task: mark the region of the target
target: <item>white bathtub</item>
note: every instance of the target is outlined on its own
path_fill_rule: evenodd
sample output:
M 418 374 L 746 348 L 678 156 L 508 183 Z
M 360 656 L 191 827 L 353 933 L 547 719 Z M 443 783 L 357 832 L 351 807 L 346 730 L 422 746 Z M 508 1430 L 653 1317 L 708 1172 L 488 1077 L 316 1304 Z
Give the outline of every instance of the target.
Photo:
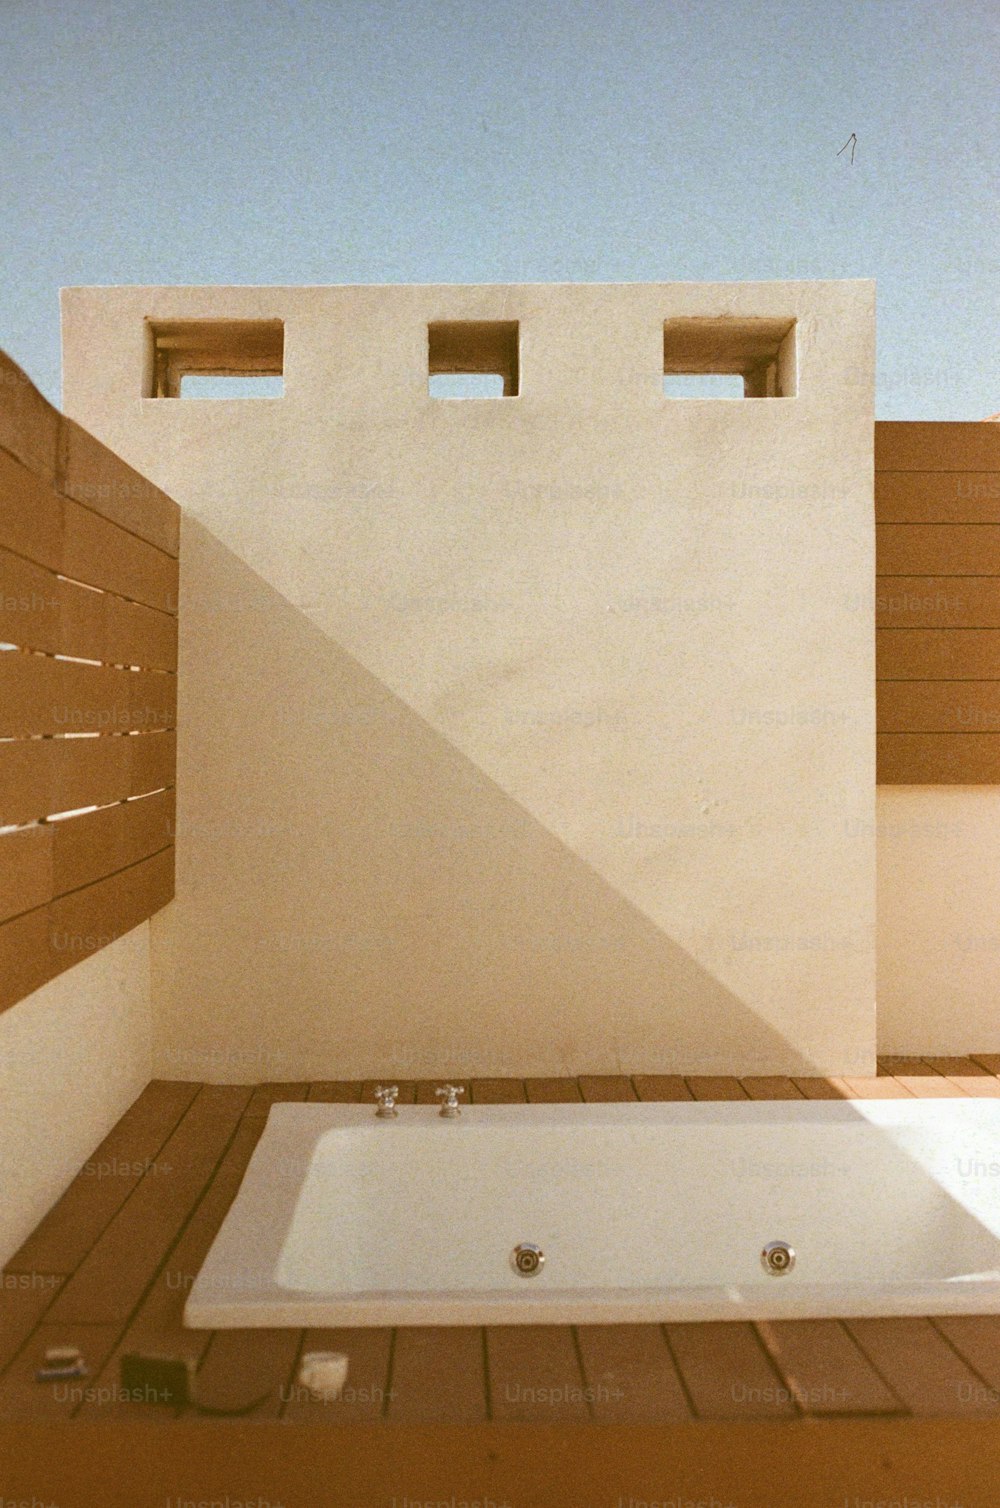
M 187 1299 L 184 1323 L 194 1327 L 590 1323 L 1000 1312 L 1000 1100 L 914 1100 L 469 1106 L 455 1119 L 443 1119 L 434 1106 L 401 1106 L 396 1119 L 379 1120 L 369 1105 L 277 1104 L 272 1110 L 243 1182 Z M 794 1267 L 778 1277 L 763 1270 L 761 1250 L 775 1240 L 794 1248 Z M 545 1264 L 530 1278 L 515 1272 L 510 1255 L 520 1242 L 541 1247 Z

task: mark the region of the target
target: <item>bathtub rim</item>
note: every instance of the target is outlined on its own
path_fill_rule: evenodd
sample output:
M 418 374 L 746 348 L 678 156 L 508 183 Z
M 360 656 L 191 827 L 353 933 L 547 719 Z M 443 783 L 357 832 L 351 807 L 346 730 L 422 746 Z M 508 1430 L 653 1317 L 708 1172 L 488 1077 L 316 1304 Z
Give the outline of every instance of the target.
M 483 1125 L 606 1126 L 624 1122 L 639 1125 L 842 1124 L 863 1123 L 887 1129 L 915 1123 L 994 1122 L 1000 1157 L 1000 1099 L 778 1100 L 530 1103 L 464 1106 L 458 1119 L 443 1118 L 435 1105 L 400 1105 L 397 1119 L 379 1120 L 373 1104 L 283 1101 L 272 1105 L 238 1190 L 187 1295 L 183 1315 L 185 1329 L 383 1327 L 397 1326 L 644 1323 L 915 1316 L 1000 1313 L 1000 1275 L 892 1283 L 807 1284 L 778 1278 L 749 1293 L 723 1286 L 644 1289 L 562 1289 L 559 1294 L 486 1290 L 368 1290 L 337 1296 L 281 1287 L 274 1277 L 300 1192 L 319 1140 L 330 1130 L 354 1128 L 389 1137 L 402 1121 L 448 1137 Z M 274 1218 L 262 1231 L 258 1211 L 264 1187 Z M 227 1275 L 236 1271 L 248 1280 L 236 1291 Z

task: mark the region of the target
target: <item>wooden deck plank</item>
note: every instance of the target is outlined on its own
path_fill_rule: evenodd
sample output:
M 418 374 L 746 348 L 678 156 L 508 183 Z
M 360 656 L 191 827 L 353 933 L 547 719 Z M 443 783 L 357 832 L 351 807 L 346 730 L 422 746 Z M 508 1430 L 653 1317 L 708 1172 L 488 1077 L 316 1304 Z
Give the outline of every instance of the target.
M 1000 1076 L 1000 1054 L 970 1054 L 970 1061 L 986 1069 L 989 1073 Z
M 835 1320 L 788 1320 L 757 1323 L 757 1331 L 785 1385 L 804 1413 L 813 1415 L 906 1413 L 901 1400 L 893 1393 L 841 1323 Z
M 419 1424 L 472 1424 L 486 1421 L 488 1414 L 483 1332 L 476 1326 L 428 1327 L 413 1326 L 397 1328 L 392 1360 L 391 1392 L 385 1417 L 392 1423 Z
M 925 1061 L 952 1084 L 957 1092 L 970 1096 L 1000 1098 L 1000 1079 L 979 1063 L 968 1057 L 950 1057 L 928 1056 Z
M 201 1088 L 199 1084 L 152 1080 L 145 1088 L 88 1159 L 56 1203 L 8 1263 L 5 1271 L 19 1273 L 57 1273 L 68 1275 L 75 1270 L 155 1160 Z
M 682 1075 L 635 1075 L 632 1080 L 638 1099 L 645 1102 L 654 1101 L 690 1101 L 693 1097 Z
M 197 1373 L 197 1396 L 199 1405 L 217 1409 L 248 1411 L 245 1416 L 256 1419 L 279 1418 L 284 1401 L 283 1394 L 292 1375 L 300 1347 L 301 1331 L 293 1328 L 218 1329 L 212 1333 L 206 1354 Z M 195 1410 L 188 1410 L 184 1417 L 211 1419 Z M 262 1395 L 267 1395 L 251 1410 L 246 1407 Z
M 245 1114 L 266 1117 L 273 1105 L 278 1103 L 299 1102 L 307 1099 L 310 1086 L 308 1082 L 264 1082 L 254 1088 L 246 1109 Z
M 846 1322 L 847 1329 L 894 1391 L 913 1414 L 923 1416 L 996 1415 L 1000 1410 L 1000 1399 L 959 1356 L 929 1319 L 896 1317 L 892 1319 L 856 1319 Z
M 661 1325 L 622 1324 L 618 1325 L 583 1325 L 576 1328 L 588 1399 L 595 1419 L 603 1423 L 653 1423 L 694 1417 Z
M 474 1079 L 471 1083 L 471 1098 L 473 1103 L 489 1104 L 512 1103 L 524 1103 L 526 1099 L 525 1087 L 523 1080 L 511 1078 Z
M 71 1417 L 113 1348 L 121 1328 L 114 1324 L 42 1323 L 35 1330 L 0 1382 L 0 1420 L 15 1420 L 42 1423 Z M 35 1380 L 35 1372 L 42 1363 L 46 1349 L 54 1346 L 78 1346 L 90 1371 L 87 1377 L 40 1383 Z
M 343 1425 L 348 1423 L 371 1422 L 382 1417 L 390 1395 L 389 1367 L 393 1331 L 388 1328 L 327 1328 L 306 1330 L 302 1338 L 300 1357 L 311 1351 L 338 1351 L 349 1357 L 348 1376 L 340 1398 L 326 1401 L 315 1397 L 297 1381 L 297 1371 L 286 1387 L 286 1396 L 281 1416 L 284 1421 L 294 1424 Z
M 792 1080 L 806 1099 L 847 1099 L 852 1097 L 849 1089 L 844 1081 L 837 1077 L 797 1077 Z
M 964 1092 L 950 1079 L 936 1074 L 932 1076 L 904 1074 L 894 1075 L 895 1080 L 915 1097 L 924 1099 L 931 1098 L 964 1097 Z
M 733 1419 L 798 1417 L 799 1410 L 774 1368 L 753 1327 L 748 1322 L 671 1323 L 664 1327 L 680 1375 L 698 1418 Z
M 155 1168 L 145 1174 L 131 1196 L 103 1232 L 60 1293 L 49 1313 L 54 1323 L 125 1323 L 197 1200 L 211 1178 L 251 1095 L 247 1086 L 211 1085 L 203 1087 L 159 1154 Z
M 845 1076 L 844 1082 L 852 1098 L 869 1099 L 906 1098 L 912 1097 L 909 1090 L 892 1076 L 865 1077 Z
M 694 1099 L 706 1101 L 717 1100 L 737 1100 L 749 1098 L 737 1078 L 727 1076 L 705 1075 L 688 1075 L 685 1080 Z
M 1000 1399 L 1000 1315 L 955 1315 L 932 1318 L 932 1324 L 967 1364 Z
M 0 1297 L 0 1376 L 44 1317 L 65 1280 L 62 1275 L 32 1272 L 11 1275 L 5 1279 Z
M 499 1422 L 529 1422 L 550 1424 L 586 1421 L 590 1416 L 585 1390 L 585 1383 L 572 1330 L 567 1326 L 488 1326 L 485 1333 L 491 1418 Z
M 529 1103 L 563 1103 L 580 1102 L 582 1098 L 579 1086 L 574 1078 L 527 1078 L 524 1083 Z
M 437 1105 L 441 1103 L 436 1094 L 437 1089 L 447 1083 L 460 1087 L 464 1092 L 460 1097 L 460 1105 L 468 1104 L 470 1100 L 469 1087 L 469 1081 L 461 1078 L 444 1076 L 439 1080 L 417 1080 L 415 1100 L 416 1104 Z
M 952 1086 L 954 1094 L 976 1097 L 1000 1098 L 1000 1079 L 990 1074 L 956 1074 L 946 1076 L 946 1082 Z
M 622 1075 L 581 1075 L 578 1079 L 581 1095 L 585 1102 L 593 1103 L 634 1101 L 637 1097 L 630 1079 Z
M 780 1076 L 750 1076 L 740 1078 L 739 1083 L 748 1097 L 755 1100 L 783 1100 L 804 1098 L 803 1093 L 791 1078 Z
M 931 1067 L 929 1061 L 919 1056 L 909 1056 L 879 1055 L 877 1059 L 878 1074 L 895 1077 L 904 1076 L 935 1077 L 938 1071 Z
M 244 1116 L 211 1181 L 172 1249 L 165 1253 L 163 1263 L 98 1378 L 98 1399 L 85 1401 L 79 1415 L 89 1418 L 137 1419 L 151 1417 L 148 1404 L 116 1395 L 113 1386 L 119 1380 L 122 1355 L 132 1352 L 185 1357 L 201 1365 L 213 1332 L 186 1328 L 182 1322 L 185 1301 L 223 1219 L 234 1198 L 265 1123 L 261 1116 Z M 172 1416 L 173 1411 L 153 1409 L 153 1415 Z
M 310 1084 L 307 1099 L 311 1102 L 340 1103 L 356 1103 L 360 1101 L 361 1081 L 315 1081 Z
M 924 1056 L 923 1061 L 936 1072 L 948 1077 L 973 1075 L 978 1076 L 989 1076 L 988 1070 L 968 1057 L 956 1056 L 932 1056 Z

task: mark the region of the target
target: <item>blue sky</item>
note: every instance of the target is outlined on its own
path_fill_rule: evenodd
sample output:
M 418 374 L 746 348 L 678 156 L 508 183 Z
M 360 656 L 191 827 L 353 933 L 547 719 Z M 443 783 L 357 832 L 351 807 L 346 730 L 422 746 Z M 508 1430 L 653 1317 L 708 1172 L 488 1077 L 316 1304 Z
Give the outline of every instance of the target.
M 639 3 L 325 0 L 3 0 L 0 16 L 0 342 L 52 400 L 59 400 L 58 288 L 63 284 L 599 281 L 874 277 L 878 281 L 880 418 L 979 418 L 1000 409 L 997 363 L 997 165 L 1000 153 L 994 82 L 1000 71 L 1000 14 L 992 0 L 822 0 L 662 0 Z M 856 132 L 856 162 L 836 151 Z

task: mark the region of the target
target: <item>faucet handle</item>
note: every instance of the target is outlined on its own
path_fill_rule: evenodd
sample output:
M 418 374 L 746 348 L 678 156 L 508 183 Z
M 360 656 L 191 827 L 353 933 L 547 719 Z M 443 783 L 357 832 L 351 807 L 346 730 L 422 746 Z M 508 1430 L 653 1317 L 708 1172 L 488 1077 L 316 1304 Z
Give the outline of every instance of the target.
M 398 1115 L 395 1104 L 399 1091 L 396 1085 L 385 1087 L 378 1085 L 375 1089 L 375 1097 L 378 1103 L 377 1117 L 393 1117 Z
M 464 1094 L 466 1090 L 461 1086 L 456 1086 L 449 1083 L 435 1090 L 435 1095 L 442 1100 L 440 1115 L 448 1117 L 453 1117 L 461 1113 L 458 1103 L 458 1096 Z

